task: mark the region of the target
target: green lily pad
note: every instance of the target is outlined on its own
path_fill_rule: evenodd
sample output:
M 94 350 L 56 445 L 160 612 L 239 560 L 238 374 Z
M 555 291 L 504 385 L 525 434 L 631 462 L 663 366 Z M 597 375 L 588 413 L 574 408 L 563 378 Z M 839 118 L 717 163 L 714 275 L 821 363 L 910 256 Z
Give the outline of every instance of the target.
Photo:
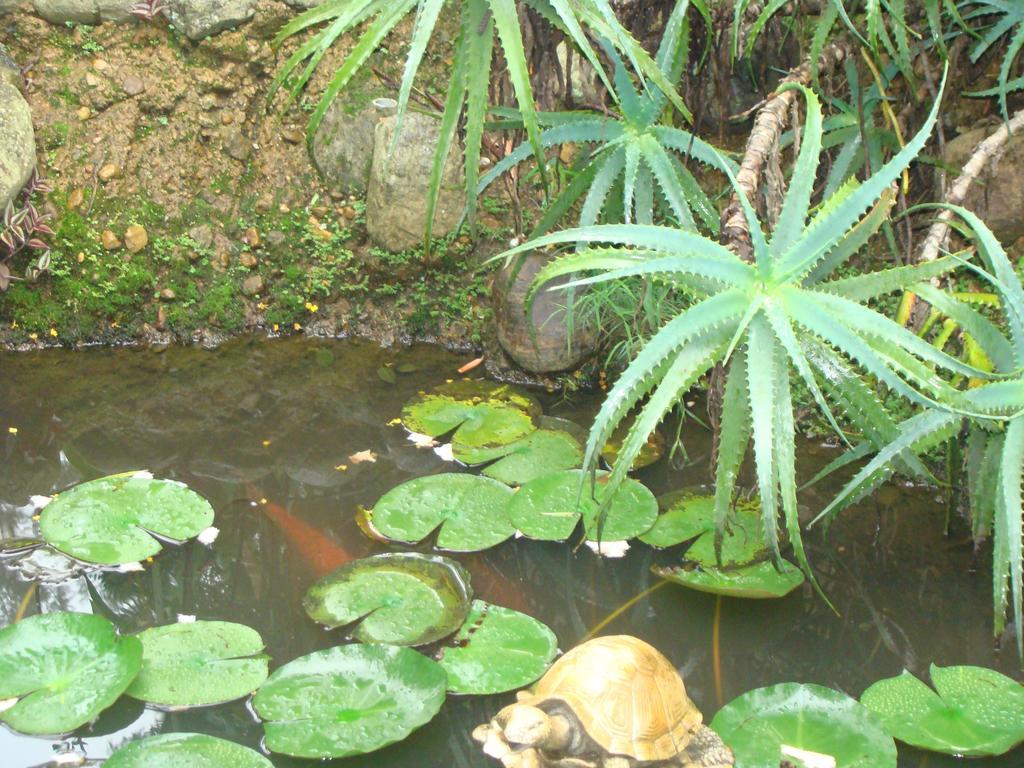
M 897 754 L 895 744 L 872 713 L 857 701 L 837 691 L 820 686 L 785 683 L 751 691 L 735 699 L 719 711 L 709 726 L 734 750 L 737 768 L 777 768 L 784 757 L 783 746 L 833 756 L 839 768 L 897 768 Z
M 180 542 L 195 536 L 212 524 L 215 513 L 208 502 L 182 483 L 150 478 L 147 473 L 124 473 L 86 482 L 59 494 L 43 509 L 39 523 L 41 535 L 53 547 L 77 559 L 104 565 L 115 565 L 140 561 L 159 553 L 163 546 L 155 536 Z
M 460 694 L 495 694 L 523 687 L 537 680 L 549 667 L 557 652 L 557 638 L 548 626 L 521 612 L 475 600 L 465 623 L 452 640 L 450 646 L 442 648 L 439 654 L 439 662 L 448 674 L 448 690 Z
M 482 470 L 483 474 L 509 485 L 520 485 L 549 473 L 580 467 L 583 457 L 583 450 L 579 441 L 567 432 L 544 429 L 539 429 L 517 442 L 491 450 L 463 454 L 452 452 L 455 459 L 466 464 L 475 465 L 495 461 Z
M 597 518 L 607 481 L 607 473 L 598 473 L 593 497 L 591 493 L 590 478 L 581 470 L 570 470 L 549 474 L 526 483 L 514 495 L 508 509 L 509 518 L 513 526 L 532 539 L 559 541 L 568 539 L 582 517 L 587 538 L 592 541 L 598 539 Z M 611 500 L 599 537 L 604 541 L 615 541 L 631 539 L 649 530 L 657 518 L 658 511 L 656 499 L 646 487 L 631 479 L 625 479 Z M 583 494 L 579 495 L 581 479 L 584 483 Z
M 728 568 L 752 563 L 767 558 L 768 548 L 764 540 L 759 501 L 740 500 L 731 510 L 722 542 L 721 563 L 717 562 L 714 544 L 715 528 L 714 497 L 685 490 L 664 496 L 658 501 L 663 511 L 650 531 L 641 536 L 640 540 L 652 546 L 666 548 L 693 539 L 697 539 L 685 554 L 686 559 L 707 566 Z
M 365 520 L 382 538 L 405 543 L 418 543 L 440 528 L 435 542 L 439 548 L 451 551 L 477 551 L 495 546 L 512 536 L 515 530 L 509 521 L 506 510 L 513 493 L 507 486 L 496 480 L 468 474 L 445 473 L 416 478 L 393 488 L 382 496 L 372 510 L 365 512 Z
M 439 437 L 452 432 L 453 454 L 462 455 L 491 450 L 518 441 L 535 430 L 542 409 L 535 399 L 509 386 L 468 380 L 460 380 L 438 387 L 431 394 L 423 393 L 411 399 L 402 410 L 401 419 L 406 428 L 413 432 Z
M 305 758 L 339 758 L 371 752 L 405 738 L 413 731 L 431 720 L 439 710 L 445 698 L 446 674 L 438 663 L 412 650 L 393 646 L 356 644 L 335 647 L 300 657 L 275 671 L 253 698 L 253 707 L 265 722 L 266 746 L 274 752 Z
M 226 740 L 203 734 L 187 733 L 171 733 L 153 736 L 130 742 L 116 751 L 104 763 L 104 768 L 227 768 L 272 768 L 272 763 L 265 757 L 252 749 Z
M 635 471 L 652 465 L 663 457 L 666 449 L 666 441 L 662 434 L 656 430 L 650 434 L 634 460 L 630 471 Z M 632 425 L 632 420 L 621 424 L 612 434 L 601 451 L 601 456 L 610 467 L 614 467 L 617 458 L 624 442 Z
M 309 616 L 316 621 L 334 628 L 359 622 L 351 636 L 364 642 L 380 642 L 398 645 L 421 645 L 436 641 L 456 631 L 465 621 L 472 596 L 468 573 L 456 562 L 447 558 L 413 553 L 386 553 L 361 559 L 345 565 L 316 582 L 304 596 L 303 605 Z
M 701 592 L 751 599 L 761 599 L 780 598 L 790 593 L 804 582 L 805 577 L 801 569 L 784 560 L 780 571 L 768 560 L 756 564 L 733 569 L 721 569 L 713 567 L 699 566 L 692 568 L 678 567 L 652 567 L 652 571 L 660 577 Z
M 138 673 L 142 662 L 142 644 L 137 638 L 118 635 L 116 627 L 103 617 L 90 614 L 58 612 L 33 616 L 0 630 L 0 700 L 17 699 L 16 703 L 0 712 L 0 720 L 16 730 L 27 734 L 54 735 L 70 732 L 94 719 L 123 693 Z
M 268 657 L 262 654 L 264 643 L 258 632 L 244 625 L 220 621 L 198 621 L 191 623 L 181 623 L 151 628 L 136 635 L 143 644 L 143 663 L 141 671 L 127 691 L 130 696 L 162 707 L 179 708 L 217 704 L 243 697 L 256 690 L 268 675 Z
M 861 702 L 879 717 L 887 731 L 896 739 L 923 749 L 961 756 L 994 756 L 1006 753 L 1024 740 L 1024 686 L 1010 678 L 993 670 L 971 666 L 938 667 L 932 664 L 930 674 L 935 690 L 907 671 L 896 677 L 876 682 L 861 695 Z

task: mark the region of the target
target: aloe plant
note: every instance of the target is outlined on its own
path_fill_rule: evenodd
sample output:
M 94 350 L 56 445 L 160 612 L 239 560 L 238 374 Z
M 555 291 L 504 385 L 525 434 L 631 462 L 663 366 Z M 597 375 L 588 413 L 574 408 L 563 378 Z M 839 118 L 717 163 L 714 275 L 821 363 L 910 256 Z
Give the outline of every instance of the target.
M 681 158 L 689 157 L 710 165 L 721 162 L 715 148 L 688 132 L 662 122 L 668 99 L 655 82 L 647 81 L 641 89 L 635 86 L 621 57 L 607 43 L 604 49 L 614 64 L 613 91 L 614 108 L 606 114 L 579 112 L 539 113 L 537 119 L 541 129 L 538 140 L 544 149 L 569 144 L 588 147 L 574 177 L 548 207 L 533 233 L 534 237 L 549 230 L 582 199 L 577 226 L 590 226 L 602 220 L 619 219 L 610 211 L 615 210 L 625 222 L 654 223 L 660 198 L 676 222 L 686 229 L 696 229 L 698 219 L 708 231 L 718 232 L 718 213 Z M 654 61 L 666 82 L 677 85 L 689 55 L 688 0 L 678 2 L 668 20 Z M 482 194 L 495 180 L 531 156 L 533 146 L 527 141 L 518 146 L 481 178 L 477 193 Z M 526 120 L 518 115 L 497 124 L 505 128 L 522 128 Z
M 837 268 L 857 252 L 886 220 L 895 192 L 891 186 L 925 145 L 939 110 L 938 100 L 921 131 L 897 154 L 863 183 L 851 180 L 812 212 L 811 201 L 821 147 L 822 113 L 818 98 L 806 87 L 791 85 L 802 90 L 808 105 L 804 139 L 780 215 L 769 239 L 724 160 L 718 164 L 736 186 L 751 232 L 754 260 L 748 264 L 728 248 L 693 231 L 654 225 L 609 225 L 584 227 L 541 237 L 505 253 L 507 258 L 528 249 L 586 244 L 581 250 L 558 257 L 539 274 L 533 289 L 562 274 L 578 275 L 568 286 L 577 286 L 641 275 L 663 275 L 703 297 L 665 324 L 638 353 L 611 389 L 591 428 L 583 467 L 596 470 L 600 450 L 615 427 L 644 399 L 607 484 L 619 484 L 653 428 L 715 364 L 729 361 L 720 428 L 715 496 L 716 520 L 721 535 L 745 452 L 752 441 L 763 526 L 776 563 L 780 563 L 778 515 L 780 510 L 801 566 L 809 572 L 798 519 L 791 371 L 796 373 L 836 431 L 843 434 L 828 400 L 840 405 L 857 427 L 881 443 L 897 426 L 875 399 L 867 376 L 915 403 L 930 404 L 957 394 L 931 367 L 974 376 L 983 374 L 939 350 L 866 304 L 872 299 L 953 269 L 960 262 L 952 257 L 917 266 L 894 268 L 843 279 L 830 279 Z M 906 462 L 923 473 L 919 460 L 909 457 Z
M 276 36 L 278 44 L 303 31 L 324 25 L 289 57 L 272 84 L 270 95 L 287 84 L 293 99 L 298 96 L 332 44 L 364 23 L 366 28 L 331 80 L 313 113 L 307 131 L 311 141 L 331 104 L 401 19 L 415 11 L 414 27 L 398 96 L 396 141 L 418 70 L 445 5 L 457 5 L 461 26 L 457 41 L 431 181 L 427 241 L 439 191 L 442 169 L 455 138 L 460 117 L 465 109 L 467 205 L 471 216 L 475 208 L 478 170 L 496 36 L 501 49 L 531 147 L 545 176 L 540 124 L 533 95 L 518 14 L 521 5 L 533 9 L 565 33 L 607 83 L 607 77 L 584 29 L 606 39 L 626 55 L 634 69 L 652 80 L 686 116 L 690 114 L 656 63 L 619 23 L 608 0 L 455 0 L 328 0 L 285 25 Z M 678 0 L 684 12 L 689 0 Z
M 965 455 L 968 480 L 968 498 L 975 540 L 993 536 L 993 598 L 995 634 L 1002 634 L 1010 607 L 1019 622 L 1024 606 L 1024 570 L 1022 566 L 1022 505 L 1021 484 L 1024 479 L 1024 375 L 1020 373 L 1024 357 L 1024 289 L 998 240 L 975 214 L 955 206 L 945 206 L 960 216 L 973 231 L 982 265 L 974 269 L 990 281 L 1001 296 L 1008 337 L 993 322 L 966 301 L 939 290 L 926 282 L 910 289 L 952 319 L 971 337 L 1002 378 L 970 388 L 962 394 L 962 400 L 973 415 L 965 420 L 963 413 L 932 407 L 902 422 L 894 436 L 847 484 L 816 519 L 828 519 L 879 486 L 893 473 L 893 459 L 909 452 L 922 453 L 958 434 L 966 421 L 968 434 Z M 1021 632 L 1017 633 L 1017 651 L 1024 658 Z M 858 454 L 871 453 L 859 447 Z
M 1010 81 L 1010 73 L 1017 58 L 1024 45 L 1024 6 L 1016 0 L 968 0 L 959 6 L 965 22 L 978 21 L 991 22 L 991 25 L 982 31 L 978 40 L 971 52 L 971 61 L 975 63 L 1005 36 L 1007 48 L 1002 57 L 997 87 L 973 94 L 979 96 L 998 96 L 1003 117 L 1008 121 L 1007 94 L 1013 91 L 1024 89 L 1024 74 Z

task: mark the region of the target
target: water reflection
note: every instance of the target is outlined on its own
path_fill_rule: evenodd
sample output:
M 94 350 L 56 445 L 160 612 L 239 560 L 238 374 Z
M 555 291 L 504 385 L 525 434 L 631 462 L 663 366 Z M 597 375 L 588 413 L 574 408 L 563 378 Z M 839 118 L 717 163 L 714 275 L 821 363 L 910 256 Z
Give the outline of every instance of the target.
M 211 547 L 194 542 L 170 549 L 139 573 L 96 571 L 52 575 L 58 565 L 40 555 L 32 573 L 6 559 L 0 569 L 0 618 L 7 624 L 21 611 L 83 610 L 101 613 L 129 633 L 185 615 L 241 621 L 261 631 L 275 665 L 338 642 L 338 634 L 324 630 L 305 617 L 300 599 L 312 581 L 343 562 L 386 549 L 362 536 L 355 522 L 355 510 L 407 478 L 451 469 L 432 452 L 411 445 L 400 428 L 388 425 L 411 395 L 449 379 L 464 360 L 429 346 L 390 352 L 365 343 L 293 340 L 273 342 L 240 341 L 214 353 L 194 350 L 51 352 L 0 358 L 0 539 L 33 535 L 33 494 L 47 494 L 99 475 L 144 468 L 189 484 L 214 504 L 221 535 Z M 989 554 L 955 546 L 941 534 L 946 509 L 932 491 L 895 488 L 837 520 L 827 539 L 812 535 L 808 551 L 838 616 L 807 587 L 781 601 L 722 600 L 671 585 L 654 591 L 617 616 L 603 631 L 635 633 L 662 650 L 683 671 L 691 695 L 709 718 L 721 703 L 752 688 L 788 680 L 819 683 L 857 695 L 872 682 L 906 668 L 921 674 L 929 664 L 981 664 L 1019 676 L 1011 645 L 1001 654 L 991 641 Z M 470 569 L 478 596 L 534 614 L 554 629 L 564 649 L 574 645 L 624 603 L 653 585 L 650 565 L 672 563 L 673 555 L 635 544 L 622 560 L 604 561 L 585 548 L 519 540 L 460 560 Z M 27 738 L 0 729 L 0 753 L 12 768 L 42 764 L 67 747 L 96 760 L 124 741 L 157 732 L 198 731 L 259 747 L 262 731 L 244 702 L 177 713 L 159 713 L 124 698 L 81 735 L 61 742 Z M 362 768 L 491 766 L 468 735 L 512 696 L 451 698 L 437 718 L 404 743 L 363 758 L 328 763 Z M 664 460 L 640 475 L 656 493 L 707 482 L 708 435 L 697 429 L 686 435 L 691 465 L 681 469 Z M 550 412 L 586 423 L 597 403 L 588 397 L 564 404 L 547 397 Z M 808 514 L 822 507 L 830 488 L 815 488 L 800 497 Z M 806 473 L 829 458 L 811 444 L 802 452 Z M 1020 766 L 1021 755 L 973 763 L 981 768 Z M 917 768 L 925 758 L 913 750 L 902 750 L 901 768 Z M 716 609 L 721 673 L 717 688 L 713 669 Z M 931 755 L 928 768 L 947 768 L 960 762 Z M 354 464 L 348 457 L 369 449 L 377 462 Z M 386 363 L 397 372 L 393 384 L 377 374 Z M 273 755 L 277 767 L 309 764 Z M 31 585 L 45 565 L 51 576 Z

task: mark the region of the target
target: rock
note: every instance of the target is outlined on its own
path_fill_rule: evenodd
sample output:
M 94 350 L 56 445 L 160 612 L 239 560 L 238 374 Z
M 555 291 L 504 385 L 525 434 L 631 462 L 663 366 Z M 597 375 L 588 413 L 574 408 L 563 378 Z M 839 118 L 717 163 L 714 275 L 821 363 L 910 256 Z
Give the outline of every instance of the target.
M 350 108 L 341 99 L 337 99 L 328 110 L 313 140 L 311 151 L 313 163 L 326 183 L 333 191 L 363 195 L 367 190 L 374 150 L 374 135 L 377 118 L 376 112 L 371 106 L 350 114 Z
M 206 224 L 193 226 L 187 233 L 189 238 L 201 249 L 208 249 L 212 247 L 214 243 L 214 231 L 212 225 Z
M 262 277 L 257 274 L 245 278 L 242 283 L 241 288 L 244 295 L 249 296 L 254 296 L 262 292 L 264 288 L 264 283 Z
M 85 106 L 81 106 L 76 112 L 76 117 L 81 121 L 87 120 L 91 117 L 92 113 L 89 107 Z
M 525 256 L 518 272 L 516 262 L 500 270 L 495 277 L 492 299 L 498 341 L 507 354 L 521 367 L 533 373 L 549 373 L 573 369 L 596 352 L 597 338 L 596 329 L 577 320 L 573 324 L 573 335 L 570 343 L 565 309 L 566 297 L 562 292 L 541 291 L 537 293 L 529 320 L 525 312 L 525 298 L 533 279 L 550 258 L 548 254 L 532 252 Z M 552 281 L 549 286 L 566 282 L 568 278 Z
M 103 21 L 125 22 L 132 19 L 131 9 L 135 4 L 135 0 L 31 0 L 36 12 L 39 16 L 53 24 L 63 24 L 69 22 L 84 24 L 98 24 Z
M 85 82 L 88 87 L 98 87 L 103 83 L 103 79 L 97 75 L 92 72 L 87 72 L 85 76 Z
M 29 179 L 36 164 L 35 138 L 30 110 L 28 105 L 18 89 L 6 82 L 0 82 L 0 212 L 10 202 L 15 199 Z
M 193 41 L 198 41 L 228 29 L 233 28 L 251 19 L 255 13 L 257 0 L 170 0 L 167 15 L 172 25 Z
M 230 157 L 241 162 L 247 161 L 251 155 L 252 151 L 252 144 L 248 138 L 243 134 L 240 128 L 236 126 L 233 126 L 224 131 L 223 138 L 223 147 L 226 154 Z
M 117 165 L 113 163 L 107 163 L 102 166 L 98 172 L 98 177 L 100 181 L 106 183 L 121 176 L 121 168 Z
M 176 299 L 176 294 L 174 290 L 169 288 L 165 288 L 159 292 L 159 298 L 163 301 L 172 301 Z
M 124 239 L 126 248 L 132 253 L 137 253 L 143 250 L 148 244 L 149 240 L 147 231 L 141 225 L 131 225 L 126 230 Z
M 101 232 L 101 243 L 104 249 L 109 250 L 114 250 L 120 248 L 122 244 L 120 240 L 114 232 L 108 229 Z
M 271 247 L 277 247 L 283 245 L 287 239 L 285 233 L 279 230 L 273 230 L 267 233 L 266 238 L 267 245 Z
M 67 206 L 69 210 L 77 209 L 83 205 L 85 198 L 85 192 L 83 188 L 79 187 L 72 190 L 69 194 L 67 200 Z
M 304 138 L 304 134 L 300 129 L 294 128 L 286 128 L 281 131 L 281 136 L 284 141 L 290 144 L 297 145 L 302 143 Z
M 142 79 L 133 75 L 128 75 L 123 78 L 121 85 L 126 94 L 133 97 L 144 93 L 146 89 L 146 85 Z
M 258 262 L 256 256 L 250 252 L 243 252 L 239 257 L 239 262 L 244 268 L 252 269 L 256 267 Z
M 395 117 L 385 117 L 376 125 L 373 160 L 367 194 L 366 213 L 367 233 L 376 244 L 388 250 L 399 251 L 421 245 L 425 232 L 428 192 L 435 148 L 439 138 L 439 121 L 430 116 L 407 111 L 393 156 L 388 157 L 395 128 Z M 454 147 L 446 160 L 433 228 L 434 237 L 440 237 L 454 230 L 462 215 L 464 200 L 461 161 Z
M 22 0 L 0 0 L 0 16 L 1 16 L 15 9 L 19 4 Z
M 963 205 L 980 216 L 1004 245 L 1009 245 L 1024 235 L 1024 185 L 1020 182 L 1024 175 L 1024 136 L 1017 134 L 1009 139 L 1003 154 L 989 164 L 972 184 Z M 976 129 L 961 135 L 946 144 L 943 159 L 944 163 L 952 168 L 961 169 L 971 156 L 976 146 L 993 132 L 999 126 L 989 126 Z M 959 172 L 953 172 L 949 177 L 951 181 Z
M 260 247 L 261 241 L 258 231 L 254 227 L 250 227 L 245 232 L 242 239 L 245 244 L 252 248 L 256 248 Z

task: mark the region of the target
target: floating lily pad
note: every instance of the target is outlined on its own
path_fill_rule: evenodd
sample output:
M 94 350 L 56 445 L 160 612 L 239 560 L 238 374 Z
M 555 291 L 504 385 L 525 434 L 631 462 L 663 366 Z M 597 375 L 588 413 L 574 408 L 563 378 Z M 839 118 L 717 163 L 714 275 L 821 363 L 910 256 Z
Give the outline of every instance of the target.
M 211 525 L 215 514 L 209 503 L 182 483 L 151 478 L 145 473 L 125 473 L 84 483 L 60 494 L 42 510 L 40 524 L 41 535 L 53 547 L 73 557 L 98 564 L 111 565 L 140 561 L 161 552 L 162 544 L 155 536 L 180 542 L 195 536 Z
M 784 683 L 748 692 L 735 699 L 719 711 L 710 725 L 734 751 L 737 768 L 777 768 L 784 756 L 782 749 L 786 746 L 834 757 L 839 768 L 897 768 L 897 754 L 894 742 L 871 712 L 855 700 L 837 691 L 820 686 Z
M 453 453 L 468 455 L 472 452 L 488 451 L 518 441 L 535 430 L 541 408 L 535 399 L 509 386 L 465 380 L 440 386 L 431 393 L 422 393 L 410 400 L 402 410 L 401 419 L 406 428 L 413 432 L 438 437 L 452 432 Z
M 535 681 L 547 670 L 557 652 L 557 638 L 545 624 L 523 613 L 476 600 L 465 623 L 452 640 L 450 646 L 441 649 L 439 659 L 448 676 L 448 690 L 460 694 L 494 694 L 523 687 Z
M 483 474 L 509 485 L 520 485 L 547 474 L 558 471 L 577 468 L 582 464 L 583 450 L 579 441 L 567 432 L 544 429 L 539 429 L 521 440 L 495 449 L 476 452 L 472 451 L 462 454 L 453 451 L 454 458 L 466 464 L 477 465 L 491 461 L 495 462 L 483 469 Z
M 314 584 L 304 597 L 303 605 L 311 618 L 332 628 L 358 623 L 352 636 L 363 642 L 381 642 L 399 645 L 421 645 L 438 640 L 456 631 L 464 622 L 469 610 L 471 595 L 468 573 L 456 562 L 447 558 L 409 553 L 386 553 L 358 560 L 341 567 Z
M 153 736 L 130 742 L 116 751 L 104 763 L 104 768 L 227 768 L 272 768 L 272 764 L 266 757 L 251 749 L 233 742 L 203 734 L 185 733 L 171 733 Z
M 634 460 L 630 471 L 635 471 L 652 465 L 663 457 L 666 449 L 666 442 L 661 433 L 656 430 L 650 434 Z M 632 419 L 620 425 L 612 434 L 602 449 L 601 456 L 609 466 L 613 467 L 625 440 L 632 425 Z
M 722 542 L 721 563 L 718 564 L 714 546 L 715 530 L 714 496 L 684 490 L 662 497 L 659 501 L 662 511 L 652 529 L 639 538 L 645 543 L 660 548 L 670 547 L 692 539 L 697 539 L 686 553 L 686 559 L 706 566 L 729 567 L 748 564 L 765 558 L 768 553 L 761 524 L 759 501 L 740 500 L 730 512 Z
M 932 664 L 930 674 L 935 690 L 907 671 L 896 677 L 876 682 L 861 695 L 861 702 L 879 717 L 887 731 L 898 740 L 924 749 L 961 756 L 992 756 L 1004 754 L 1024 740 L 1024 686 L 993 670 L 971 666 L 938 667 Z
M 801 569 L 783 560 L 781 570 L 777 570 L 771 561 L 764 561 L 756 564 L 733 569 L 721 569 L 709 566 L 683 567 L 653 567 L 652 571 L 660 577 L 698 591 L 750 599 L 781 598 L 801 585 L 805 578 Z
M 374 530 L 386 539 L 407 543 L 418 543 L 439 528 L 436 542 L 439 548 L 451 551 L 477 551 L 497 545 L 512 536 L 515 530 L 509 521 L 506 510 L 513 493 L 507 486 L 497 480 L 466 474 L 447 473 L 416 478 L 395 487 L 382 496 L 372 510 L 367 511 L 365 520 Z
M 116 628 L 104 617 L 88 614 L 60 612 L 30 617 L 0 630 L 0 700 L 17 699 L 16 703 L 0 712 L 0 720 L 22 733 L 53 735 L 69 732 L 94 719 L 123 693 L 138 673 L 142 663 L 142 645 L 137 638 L 118 635 Z
M 598 537 L 598 514 L 606 486 L 607 474 L 599 472 L 592 496 L 590 480 L 582 470 L 570 470 L 546 475 L 523 485 L 513 497 L 507 511 L 512 524 L 525 535 L 534 539 L 560 541 L 568 539 L 582 517 L 587 538 L 595 541 Z M 649 530 L 657 518 L 658 509 L 655 497 L 644 485 L 627 478 L 612 497 L 600 534 L 601 541 L 614 541 L 631 539 Z M 581 479 L 584 483 L 582 496 L 579 492 Z
M 440 664 L 410 649 L 384 645 L 363 645 L 355 644 L 330 648 L 298 658 L 275 671 L 253 698 L 253 707 L 265 722 L 266 744 L 271 751 L 303 758 L 339 758 L 371 752 L 403 739 L 433 718 L 445 699 L 446 675 Z
M 159 706 L 177 708 L 217 704 L 246 696 L 258 688 L 268 675 L 268 657 L 262 654 L 264 643 L 258 632 L 244 625 L 219 621 L 198 621 L 191 623 L 181 623 L 151 628 L 137 635 L 143 645 L 143 663 L 141 671 L 127 691 L 128 695 Z

